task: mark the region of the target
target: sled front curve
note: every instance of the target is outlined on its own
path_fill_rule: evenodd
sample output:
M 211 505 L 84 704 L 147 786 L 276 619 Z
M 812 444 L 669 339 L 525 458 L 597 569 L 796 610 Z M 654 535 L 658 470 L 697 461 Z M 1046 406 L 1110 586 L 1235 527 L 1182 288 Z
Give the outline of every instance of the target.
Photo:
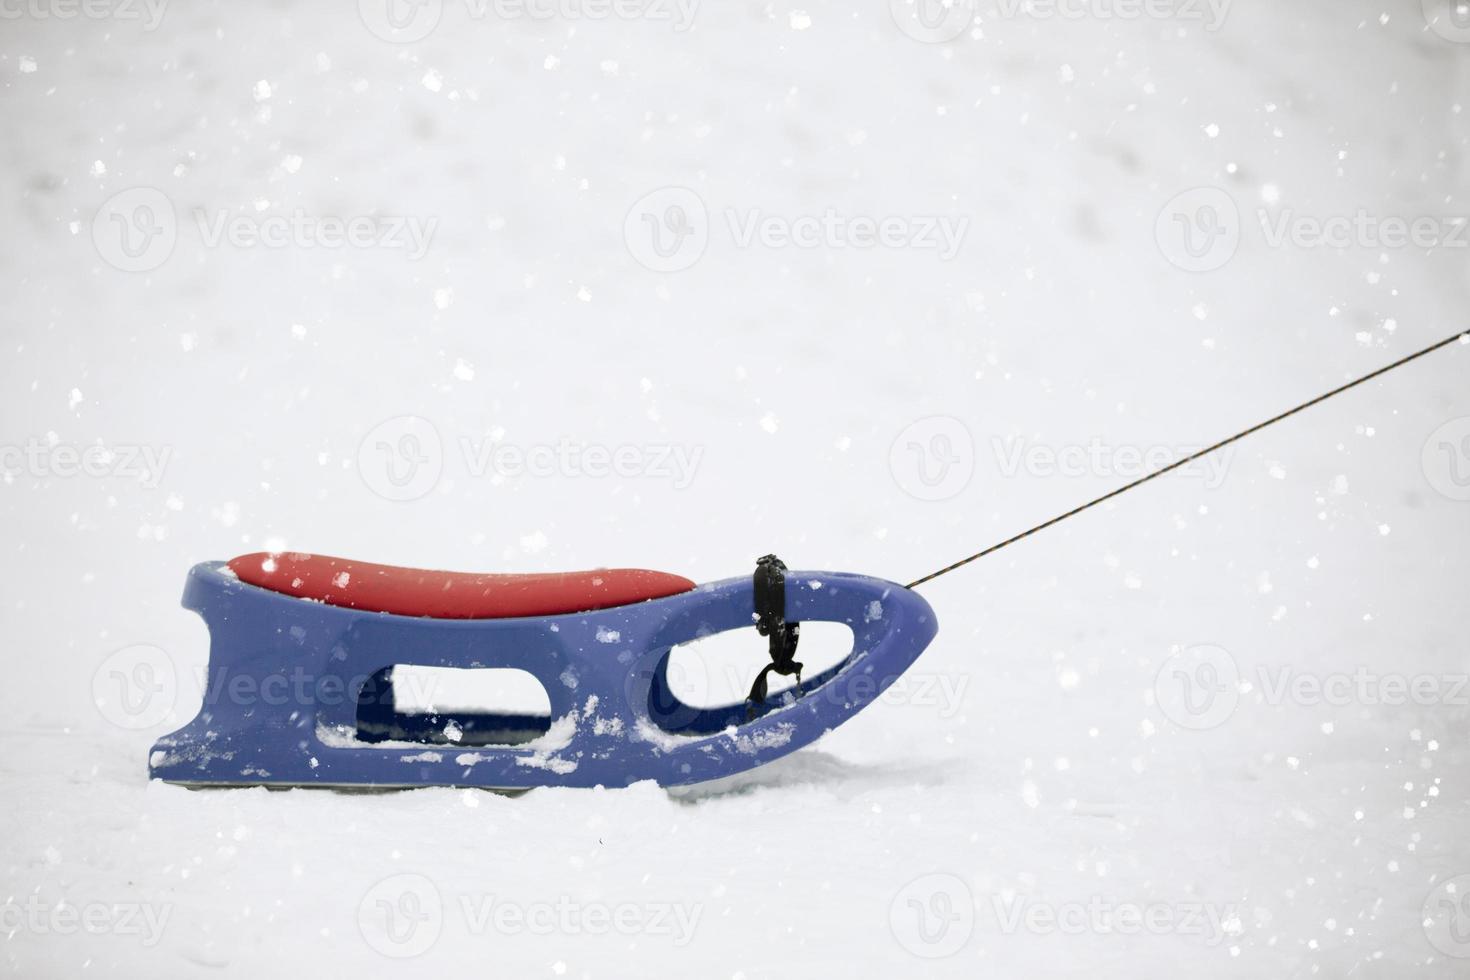
M 919 594 L 881 579 L 844 573 L 791 571 L 786 578 L 786 619 L 845 623 L 855 635 L 853 649 L 841 663 L 787 691 L 760 702 L 699 709 L 680 702 L 668 683 L 670 651 L 679 644 L 753 624 L 755 598 L 750 577 L 726 579 L 674 594 L 593 611 L 507 618 L 451 619 L 378 612 L 290 595 L 241 581 L 223 562 L 197 564 L 190 573 L 182 604 L 200 614 L 210 630 L 211 650 L 202 708 L 191 724 L 157 741 L 150 756 L 151 777 L 196 786 L 242 785 L 376 787 L 457 786 L 496 788 L 623 786 L 646 779 L 674 786 L 724 777 L 767 763 L 810 743 L 879 697 L 923 651 L 938 630 L 933 610 Z M 490 726 L 490 716 L 397 715 L 386 669 L 396 665 L 465 668 L 514 668 L 533 674 L 548 694 L 551 712 L 522 744 L 475 744 L 466 734 Z M 752 671 L 764 652 L 753 642 Z M 429 738 L 413 737 L 426 721 Z

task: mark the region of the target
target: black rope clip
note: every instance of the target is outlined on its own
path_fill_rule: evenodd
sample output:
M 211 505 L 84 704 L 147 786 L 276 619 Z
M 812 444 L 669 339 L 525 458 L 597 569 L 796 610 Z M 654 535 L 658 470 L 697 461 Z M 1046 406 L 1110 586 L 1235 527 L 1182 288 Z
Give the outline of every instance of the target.
M 754 680 L 748 697 L 747 720 L 754 717 L 756 704 L 764 704 L 768 690 L 768 676 L 772 671 L 783 676 L 796 675 L 796 696 L 801 697 L 801 675 L 803 664 L 794 660 L 800 633 L 800 623 L 788 623 L 785 619 L 785 574 L 788 567 L 773 554 L 758 559 L 753 578 L 754 604 L 757 631 L 760 635 L 769 637 L 769 651 L 772 662 L 764 667 Z

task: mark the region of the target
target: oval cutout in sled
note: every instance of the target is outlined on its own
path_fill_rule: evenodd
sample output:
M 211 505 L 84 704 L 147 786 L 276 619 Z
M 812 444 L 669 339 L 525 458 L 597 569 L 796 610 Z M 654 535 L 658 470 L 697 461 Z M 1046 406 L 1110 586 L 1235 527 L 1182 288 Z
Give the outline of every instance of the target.
M 540 681 L 527 671 L 511 668 L 459 668 L 398 664 L 376 671 L 362 687 L 357 704 L 357 740 L 368 743 L 408 743 L 434 745 L 482 746 L 523 744 L 546 734 L 550 727 L 551 701 Z
M 693 709 L 716 708 L 745 701 L 756 675 L 769 663 L 769 639 L 758 634 L 753 626 L 714 634 L 674 646 L 670 651 L 667 672 L 668 691 L 682 704 Z M 795 659 L 803 665 L 803 677 L 806 682 L 847 659 L 853 650 L 854 633 L 846 624 L 827 621 L 803 622 Z M 775 699 L 795 685 L 795 677 L 772 673 L 768 677 L 768 699 Z

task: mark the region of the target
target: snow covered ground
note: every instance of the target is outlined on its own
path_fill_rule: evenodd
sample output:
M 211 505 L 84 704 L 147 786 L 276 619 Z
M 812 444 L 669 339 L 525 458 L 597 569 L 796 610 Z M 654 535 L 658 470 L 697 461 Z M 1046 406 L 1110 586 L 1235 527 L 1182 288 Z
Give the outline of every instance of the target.
M 195 713 L 208 636 L 176 600 L 191 563 L 282 547 L 412 565 L 495 571 L 646 565 L 704 581 L 748 573 L 756 556 L 907 581 L 1123 482 L 1148 460 L 1213 440 L 1470 324 L 1470 160 L 1470 26 L 1449 0 L 1010 3 L 925 9 L 881 3 L 394 0 L 310 4 L 16 0 L 0 5 L 3 514 L 0 961 L 15 976 L 411 975 L 797 977 L 918 972 L 957 977 L 1453 977 L 1470 970 L 1470 688 L 1470 351 L 1455 346 L 1258 435 L 1212 463 L 1162 480 L 924 588 L 942 628 L 903 686 L 810 749 L 716 787 L 608 791 L 195 792 L 147 781 L 148 746 Z M 765 656 L 752 634 L 743 660 L 726 645 L 709 685 L 735 697 Z M 629 466 L 602 473 L 596 452 L 623 448 Z

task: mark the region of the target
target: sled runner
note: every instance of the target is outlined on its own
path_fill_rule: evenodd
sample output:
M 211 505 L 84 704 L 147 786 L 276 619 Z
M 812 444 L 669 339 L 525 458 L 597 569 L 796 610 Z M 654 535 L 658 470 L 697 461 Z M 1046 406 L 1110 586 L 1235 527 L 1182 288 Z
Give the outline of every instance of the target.
M 700 585 L 668 573 L 631 569 L 528 575 L 478 575 L 399 568 L 304 554 L 257 554 L 192 568 L 182 603 L 202 616 L 212 636 L 204 704 L 192 723 L 155 743 L 150 758 L 151 777 L 192 785 L 227 785 L 403 787 L 445 785 L 496 788 L 623 786 L 650 778 L 665 786 L 692 783 L 743 772 L 805 746 L 876 699 L 916 659 L 937 632 L 935 616 L 925 599 L 898 584 L 853 574 L 787 571 L 772 555 L 760 561 L 755 575 Z M 398 665 L 438 668 L 512 668 L 529 672 L 545 688 L 550 716 L 482 712 L 398 710 L 392 676 Z M 671 648 L 705 636 L 752 625 L 769 638 L 771 662 L 760 671 L 747 702 L 696 708 L 679 700 L 668 679 Z M 854 633 L 854 649 L 837 665 L 803 681 L 795 655 L 800 621 L 844 622 Z M 766 678 L 772 672 L 797 678 L 797 686 L 766 699 Z

